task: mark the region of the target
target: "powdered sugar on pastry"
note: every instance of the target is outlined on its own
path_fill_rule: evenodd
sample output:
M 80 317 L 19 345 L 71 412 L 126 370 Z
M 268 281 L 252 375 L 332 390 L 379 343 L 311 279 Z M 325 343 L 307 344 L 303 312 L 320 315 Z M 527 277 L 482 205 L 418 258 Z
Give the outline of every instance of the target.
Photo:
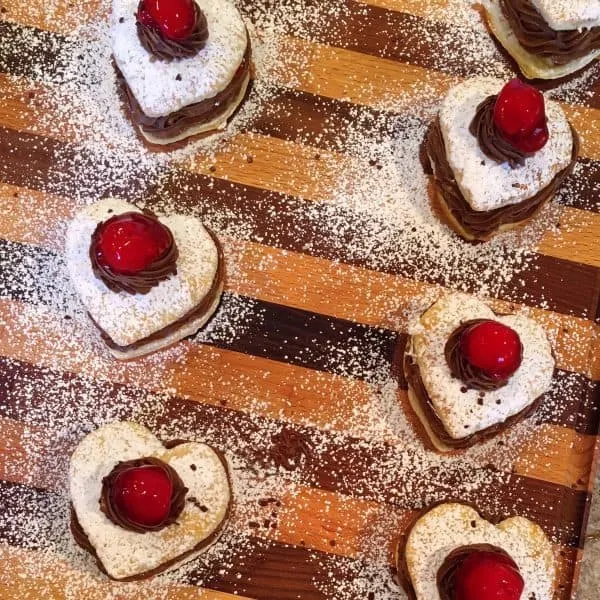
M 531 0 L 532 3 L 551 28 L 556 31 L 581 29 L 594 27 L 600 25 L 600 2 L 597 0 Z
M 490 308 L 476 298 L 461 294 L 444 296 L 422 315 L 416 325 L 412 327 L 412 353 L 419 367 L 423 382 L 436 412 L 450 436 L 458 440 L 494 425 L 503 423 L 506 419 L 522 411 L 551 388 L 554 363 L 550 344 L 541 326 L 524 315 L 496 316 Z M 466 390 L 463 382 L 452 376 L 444 354 L 445 345 L 452 332 L 464 322 L 479 318 L 494 319 L 514 329 L 519 335 L 523 348 L 522 364 L 504 387 L 486 392 L 480 404 L 480 391 L 472 389 Z
M 435 507 L 419 519 L 412 529 L 405 548 L 405 557 L 412 585 L 415 591 L 417 600 L 440 600 L 436 576 L 446 557 L 454 550 L 462 546 L 481 544 L 490 544 L 507 552 L 517 565 L 525 585 L 522 595 L 522 599 L 551 600 L 553 594 L 555 567 L 552 546 L 542 530 L 538 525 L 522 517 L 512 517 L 495 526 L 480 517 L 476 510 L 463 504 L 449 503 Z
M 547 58 L 532 54 L 523 48 L 504 15 L 498 0 L 483 0 L 482 4 L 486 10 L 489 26 L 502 45 L 513 57 L 517 62 L 524 76 L 530 79 L 540 78 L 545 79 L 556 79 L 564 77 L 581 69 L 590 63 L 600 55 L 600 50 L 593 51 L 586 55 L 561 65 L 557 65 Z
M 66 255 L 69 272 L 80 298 L 93 319 L 110 337 L 117 345 L 126 346 L 149 336 L 181 318 L 198 305 L 210 290 L 218 267 L 218 251 L 213 240 L 200 221 L 193 217 L 178 215 L 159 218 L 171 230 L 179 251 L 176 274 L 161 282 L 144 295 L 112 292 L 93 272 L 89 252 L 91 237 L 98 223 L 113 215 L 131 211 L 140 212 L 138 208 L 121 200 L 108 198 L 88 207 L 76 216 L 68 228 L 66 239 Z
M 231 498 L 231 492 L 227 471 L 219 455 L 209 446 L 199 443 L 185 443 L 168 450 L 162 444 L 150 431 L 138 424 L 129 422 L 114 422 L 94 431 L 81 441 L 71 457 L 69 480 L 72 503 L 80 524 L 109 575 L 116 579 L 131 577 L 154 569 L 197 547 L 220 527 L 227 514 Z M 149 531 L 142 534 L 124 529 L 110 521 L 101 511 L 99 505 L 103 480 L 118 462 L 150 456 L 160 458 L 176 471 L 188 489 L 187 498 L 194 498 L 195 502 L 187 502 L 176 523 L 157 531 Z M 201 505 L 209 510 L 200 510 Z
M 544 147 L 526 160 L 524 166 L 513 169 L 506 163 L 499 164 L 486 156 L 480 148 L 476 137 L 470 133 L 469 127 L 478 106 L 486 97 L 501 92 L 504 82 L 490 78 L 478 78 L 459 84 L 450 90 L 442 104 L 439 115 L 448 160 L 460 189 L 469 205 L 476 211 L 487 211 L 518 203 L 531 197 L 548 185 L 557 174 L 569 165 L 572 156 L 573 138 L 569 124 L 562 109 L 556 102 L 546 99 L 546 112 L 548 119 L 549 139 Z
M 113 56 L 144 113 L 150 117 L 165 116 L 186 106 L 212 97 L 223 90 L 232 80 L 243 59 L 247 44 L 247 34 L 244 22 L 236 7 L 227 0 L 195 0 L 207 18 L 209 36 L 205 47 L 195 56 L 170 62 L 158 60 L 142 47 L 137 34 L 135 15 L 139 0 L 113 0 Z

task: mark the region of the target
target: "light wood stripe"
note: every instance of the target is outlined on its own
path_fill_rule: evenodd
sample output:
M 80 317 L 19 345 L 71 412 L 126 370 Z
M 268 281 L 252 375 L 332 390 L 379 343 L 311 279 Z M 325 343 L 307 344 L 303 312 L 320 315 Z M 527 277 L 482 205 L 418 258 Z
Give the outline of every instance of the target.
M 407 324 L 403 316 L 411 307 L 415 297 L 442 293 L 442 288 L 400 277 L 336 263 L 323 259 L 239 240 L 227 239 L 224 243 L 229 267 L 227 290 L 267 301 L 378 327 L 406 331 Z M 0 197 L 3 201 L 0 210 L 0 238 L 49 247 L 62 253 L 63 239 L 55 235 L 60 223 L 71 216 L 74 209 L 71 200 L 0 183 Z M 545 327 L 553 342 L 559 368 L 590 375 L 589 362 L 592 338 L 598 327 L 586 320 L 529 307 L 528 313 Z M 498 312 L 514 312 L 522 307 L 498 300 L 491 303 Z M 38 226 L 40 214 L 48 218 L 40 219 L 46 226 Z M 600 214 L 596 220 L 600 234 Z M 570 208 L 569 213 L 580 212 Z M 591 240 L 592 232 L 585 240 Z
M 372 56 L 357 52 L 283 35 L 280 40 L 280 53 L 285 65 L 277 68 L 277 77 L 282 77 L 280 83 L 311 93 L 384 109 L 397 111 L 415 106 L 424 107 L 424 98 L 428 98 L 430 104 L 438 101 L 448 88 L 461 80 L 435 70 Z M 596 159 L 600 157 L 600 136 L 598 130 L 600 119 L 598 110 L 581 106 L 564 105 L 567 115 L 582 136 L 581 155 Z M 23 11 L 14 0 L 9 0 L 6 6 L 10 20 L 23 24 L 53 31 L 61 22 L 71 32 L 71 24 L 63 19 L 69 11 L 61 0 L 56 6 L 56 17 L 48 12 L 46 5 Z M 94 0 L 90 7 L 90 17 L 98 18 L 96 3 L 100 0 Z M 424 4 L 418 0 L 406 0 L 406 7 L 409 14 L 412 5 Z M 398 3 L 401 10 L 405 0 L 401 0 Z M 377 0 L 371 4 L 378 5 Z
M 171 600 L 250 600 L 245 597 L 197 587 L 161 583 L 154 578 L 144 582 L 136 582 L 132 584 L 121 584 L 109 581 L 101 575 L 89 573 L 77 569 L 57 556 L 52 561 L 47 554 L 37 551 L 23 549 L 0 544 L 0 560 L 2 564 L 2 572 L 0 576 L 0 597 L 4 600 L 67 600 L 75 598 L 90 600 L 105 600 L 109 598 L 118 598 L 118 600 L 145 600 L 156 597 L 167 598 Z M 39 572 L 42 567 L 44 572 Z
M 362 382 L 234 352 L 215 349 L 182 341 L 180 351 L 175 358 L 166 357 L 161 368 L 161 389 L 171 389 L 173 394 L 211 405 L 226 403 L 227 408 L 248 412 L 272 419 L 285 419 L 297 424 L 309 424 L 325 430 L 337 430 L 363 437 L 363 432 L 368 430 L 372 412 L 369 386 Z M 153 384 L 145 374 L 145 369 L 157 369 L 151 358 L 132 364 L 116 364 L 111 359 L 76 341 L 89 335 L 87 329 L 82 330 L 74 323 L 63 324 L 46 311 L 42 313 L 33 307 L 16 302 L 0 300 L 0 322 L 5 323 L 3 334 L 0 338 L 0 355 L 60 370 L 83 374 L 95 374 L 100 381 L 110 372 L 110 381 L 129 384 L 153 391 Z M 519 458 L 514 470 L 519 474 L 569 487 L 579 488 L 587 486 L 591 456 L 583 454 L 591 446 L 588 437 L 559 426 L 548 425 L 533 435 L 538 444 L 529 445 L 522 440 L 514 445 Z M 565 439 L 574 458 L 571 464 L 565 465 Z M 69 344 L 65 347 L 64 337 L 57 330 L 58 322 L 60 329 L 69 328 Z M 398 390 L 398 401 L 407 407 L 406 392 Z M 25 332 L 21 319 L 28 324 Z M 406 409 L 408 418 L 416 419 Z
M 238 134 L 227 140 L 214 156 L 205 156 L 198 154 L 183 163 L 183 167 L 192 172 L 229 180 L 246 185 L 254 186 L 310 200 L 330 200 L 338 179 L 355 161 L 344 155 L 255 133 Z
M 392 11 L 402 12 L 425 18 L 441 18 L 441 11 L 448 8 L 448 0 L 361 0 L 360 3 L 381 8 Z
M 359 415 L 357 408 L 369 404 L 370 388 L 366 383 L 266 359 L 209 347 L 185 341 L 180 343 L 176 357 L 166 356 L 161 366 L 160 390 L 171 389 L 174 394 L 212 405 L 225 405 L 229 408 L 326 428 L 348 431 L 353 429 L 358 433 L 368 422 L 368 414 Z M 0 338 L 0 354 L 9 357 L 65 371 L 80 373 L 93 373 L 102 379 L 109 377 L 110 381 L 153 389 L 145 374 L 146 367 L 151 372 L 157 368 L 151 357 L 130 363 L 116 363 L 105 350 L 100 354 L 84 340 L 95 334 L 90 326 L 83 328 L 72 322 L 65 323 L 59 318 L 46 311 L 42 313 L 34 307 L 6 300 L 0 299 L 0 316 L 4 334 Z M 27 331 L 21 330 L 18 324 L 21 319 L 27 319 Z M 65 348 L 65 339 L 69 339 L 69 345 Z
M 560 229 L 556 231 L 550 231 L 546 232 L 537 249 L 542 254 L 549 256 L 600 267 L 600 258 L 597 248 L 597 242 L 600 237 L 600 214 L 567 207 L 562 212 L 560 218 Z
M 198 155 L 189 160 L 183 165 L 191 171 L 244 184 L 315 200 L 331 200 L 336 190 L 336 182 L 341 174 L 358 164 L 355 159 L 336 153 L 320 150 L 304 145 L 257 134 L 238 134 L 225 143 L 214 157 Z M 545 255 L 600 267 L 600 259 L 595 251 L 595 242 L 600 233 L 600 214 L 566 207 L 560 217 L 560 230 L 556 232 L 548 231 L 537 249 Z M 0 75 L 0 89 L 7 91 L 7 103 L 0 108 L 0 124 L 25 132 L 48 135 L 54 138 L 67 140 L 72 136 L 54 131 L 40 130 L 35 114 L 31 109 L 32 100 L 22 94 L 10 78 Z
M 353 558 L 379 550 L 388 549 L 383 553 L 379 553 L 379 560 L 383 557 L 390 565 L 394 564 L 395 547 L 401 533 L 407 529 L 417 516 L 417 512 L 398 509 L 389 506 L 302 486 L 298 486 L 280 499 L 281 506 L 277 508 L 277 528 L 257 529 L 259 535 L 287 544 L 299 545 L 331 554 Z M 270 515 L 271 507 L 264 510 L 257 508 L 257 513 L 235 510 L 231 526 L 242 530 L 247 523 L 255 519 L 260 522 Z M 31 477 L 27 474 L 25 465 L 35 465 L 41 458 L 37 452 L 32 455 L 22 445 L 20 451 L 26 460 L 21 466 L 21 473 L 13 473 L 9 480 L 16 483 L 31 483 Z M 21 429 L 23 438 L 32 430 L 18 422 L 0 419 L 0 433 L 8 426 L 14 431 Z M 379 548 L 365 548 L 365 542 L 373 531 L 379 532 Z M 568 580 L 570 570 L 563 565 L 559 571 Z M 554 546 L 559 564 L 565 562 L 560 560 L 561 546 Z M 54 478 L 46 488 L 52 490 L 57 483 Z M 5 444 L 0 441 L 0 453 Z M 40 488 L 41 482 L 35 482 Z
M 451 87 L 459 82 L 460 78 L 450 76 L 434 70 L 371 56 L 353 51 L 289 37 L 282 41 L 283 57 L 289 57 L 286 74 L 288 78 L 283 84 L 292 85 L 306 92 L 322 95 L 335 99 L 348 100 L 357 104 L 400 112 L 411 106 L 414 112 L 417 106 L 421 108 L 435 105 Z M 598 109 L 562 104 L 567 116 L 581 136 L 581 155 L 595 159 L 600 158 L 600 137 L 599 133 L 600 113 Z M 302 65 L 294 60 L 294 56 L 302 56 Z

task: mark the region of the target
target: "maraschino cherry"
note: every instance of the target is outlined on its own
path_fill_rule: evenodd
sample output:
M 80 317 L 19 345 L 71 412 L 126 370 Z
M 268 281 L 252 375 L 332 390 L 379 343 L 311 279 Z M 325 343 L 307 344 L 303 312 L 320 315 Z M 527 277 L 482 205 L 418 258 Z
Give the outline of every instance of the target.
M 189 37 L 192 33 L 196 24 L 196 17 L 195 4 L 194 0 L 143 0 L 138 10 L 137 17 L 139 22 L 149 27 L 158 28 L 164 37 L 173 40 L 183 40 Z
M 549 135 L 545 110 L 544 96 L 535 88 L 517 79 L 513 79 L 505 85 L 496 100 L 493 117 L 495 126 L 502 137 L 514 147 L 525 153 L 530 154 L 539 150 L 547 143 Z
M 147 268 L 166 253 L 173 242 L 172 236 L 168 229 L 157 220 L 142 213 L 128 212 L 110 218 L 100 226 L 94 251 L 99 264 L 118 274 L 135 274 Z
M 453 600 L 520 600 L 524 587 L 524 582 L 515 563 L 507 556 L 496 552 L 479 551 L 468 555 L 457 569 L 454 576 L 454 593 Z
M 162 468 L 154 466 L 142 466 L 123 471 L 115 478 L 111 496 L 111 502 L 127 520 L 142 526 L 155 527 L 164 521 L 169 516 L 173 488 L 171 480 Z
M 469 363 L 482 371 L 491 379 L 500 381 L 508 379 L 520 366 L 522 359 L 522 346 L 518 334 L 511 328 L 497 321 L 491 320 L 484 320 L 466 329 L 462 334 L 460 340 L 460 351 Z

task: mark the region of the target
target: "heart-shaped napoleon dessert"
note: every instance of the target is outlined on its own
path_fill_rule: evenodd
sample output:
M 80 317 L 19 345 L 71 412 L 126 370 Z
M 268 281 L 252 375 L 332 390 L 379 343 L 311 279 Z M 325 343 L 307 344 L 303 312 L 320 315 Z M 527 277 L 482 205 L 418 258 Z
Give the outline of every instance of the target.
M 559 79 L 574 73 L 594 61 L 600 54 L 599 30 L 600 26 L 600 3 L 593 0 L 566 0 L 562 2 L 555 0 L 484 0 L 483 4 L 490 29 L 500 43 L 516 62 L 524 75 L 529 79 Z
M 217 238 L 196 217 L 177 215 L 156 218 L 121 200 L 109 198 L 87 207 L 75 217 L 69 226 L 66 238 L 66 257 L 68 269 L 75 288 L 93 321 L 112 354 L 119 359 L 133 359 L 171 345 L 194 333 L 206 323 L 217 309 L 223 288 L 224 264 L 221 247 Z
M 467 447 L 499 433 L 526 416 L 534 410 L 540 397 L 551 388 L 555 362 L 550 343 L 542 327 L 530 318 L 520 314 L 498 316 L 480 300 L 464 294 L 453 294 L 442 297 L 411 325 L 411 334 L 404 356 L 404 371 L 409 387 L 408 395 L 411 405 L 437 449 L 444 452 Z
M 495 525 L 482 518 L 474 508 L 460 503 L 447 503 L 436 506 L 417 519 L 398 545 L 396 557 L 399 576 L 410 597 L 415 600 L 527 600 L 551 600 L 553 595 L 556 567 L 551 543 L 538 525 L 523 517 L 511 517 Z
M 251 50 L 245 23 L 235 5 L 228 0 L 112 0 L 112 47 L 118 81 L 132 121 L 146 142 L 163 146 L 176 143 L 190 136 L 222 129 L 244 99 L 249 82 Z
M 159 573 L 193 558 L 207 549 L 219 536 L 229 515 L 232 498 L 228 466 L 222 454 L 206 444 L 191 442 L 183 442 L 165 447 L 146 427 L 130 422 L 113 422 L 91 433 L 83 439 L 72 454 L 70 466 L 70 490 L 73 510 L 72 528 L 76 541 L 95 556 L 101 569 L 110 577 L 117 580 L 133 580 Z
M 451 88 L 441 105 L 438 116 L 431 125 L 425 141 L 425 148 L 433 177 L 434 202 L 450 226 L 465 239 L 485 241 L 497 233 L 518 226 L 534 216 L 554 195 L 575 164 L 578 152 L 578 139 L 559 104 L 548 99 L 532 87 L 518 82 L 509 82 L 507 91 L 504 81 L 488 78 L 474 78 Z M 528 117 L 532 111 L 537 119 L 530 123 Z

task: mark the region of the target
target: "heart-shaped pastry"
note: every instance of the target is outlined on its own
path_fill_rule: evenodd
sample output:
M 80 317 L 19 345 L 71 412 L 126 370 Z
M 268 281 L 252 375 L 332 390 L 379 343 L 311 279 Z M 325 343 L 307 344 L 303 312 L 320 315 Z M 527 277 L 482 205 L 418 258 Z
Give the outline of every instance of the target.
M 530 520 L 518 516 L 509 518 L 495 525 L 482 518 L 474 508 L 460 503 L 446 503 L 434 507 L 419 518 L 398 545 L 396 556 L 400 578 L 410 597 L 416 600 L 455 600 L 453 595 L 459 587 L 464 600 L 484 600 L 488 597 L 509 600 L 531 599 L 552 600 L 556 570 L 552 546 L 542 529 Z
M 141 356 L 171 345 L 194 333 L 208 321 L 218 307 L 224 283 L 224 264 L 221 247 L 217 238 L 195 217 L 180 215 L 157 217 L 121 200 L 109 198 L 87 207 L 74 217 L 68 228 L 66 239 L 66 257 L 68 269 L 75 288 L 112 354 L 117 358 L 127 360 Z
M 551 388 L 555 362 L 550 343 L 542 327 L 530 318 L 520 314 L 498 316 L 485 304 L 474 297 L 463 294 L 451 294 L 440 299 L 411 325 L 411 336 L 404 355 L 404 371 L 409 387 L 408 395 L 411 405 L 437 449 L 444 452 L 467 447 L 499 433 L 526 416 L 537 406 L 538 399 Z
M 244 99 L 250 78 L 251 47 L 245 24 L 236 6 L 228 0 L 112 0 L 112 49 L 121 91 L 133 122 L 147 144 L 163 146 L 173 144 L 191 136 L 222 129 Z
M 163 445 L 147 428 L 132 422 L 113 422 L 91 433 L 83 439 L 72 454 L 70 465 L 70 489 L 72 504 L 72 531 L 77 542 L 95 556 L 101 569 L 114 580 L 134 580 L 156 574 L 190 560 L 207 549 L 220 535 L 230 512 L 232 497 L 229 472 L 226 460 L 222 454 L 206 444 L 190 442 Z
M 432 123 L 426 136 L 424 149 L 429 161 L 435 204 L 450 226 L 465 239 L 486 241 L 499 232 L 516 227 L 533 217 L 554 195 L 575 164 L 579 147 L 577 135 L 570 125 L 560 105 L 544 96 L 533 87 L 520 83 L 520 90 L 504 90 L 505 82 L 490 78 L 475 78 L 461 83 L 449 90 L 441 105 L 438 117 Z M 536 118 L 532 124 L 528 116 L 531 111 Z M 517 83 L 509 81 L 509 86 L 514 87 Z

